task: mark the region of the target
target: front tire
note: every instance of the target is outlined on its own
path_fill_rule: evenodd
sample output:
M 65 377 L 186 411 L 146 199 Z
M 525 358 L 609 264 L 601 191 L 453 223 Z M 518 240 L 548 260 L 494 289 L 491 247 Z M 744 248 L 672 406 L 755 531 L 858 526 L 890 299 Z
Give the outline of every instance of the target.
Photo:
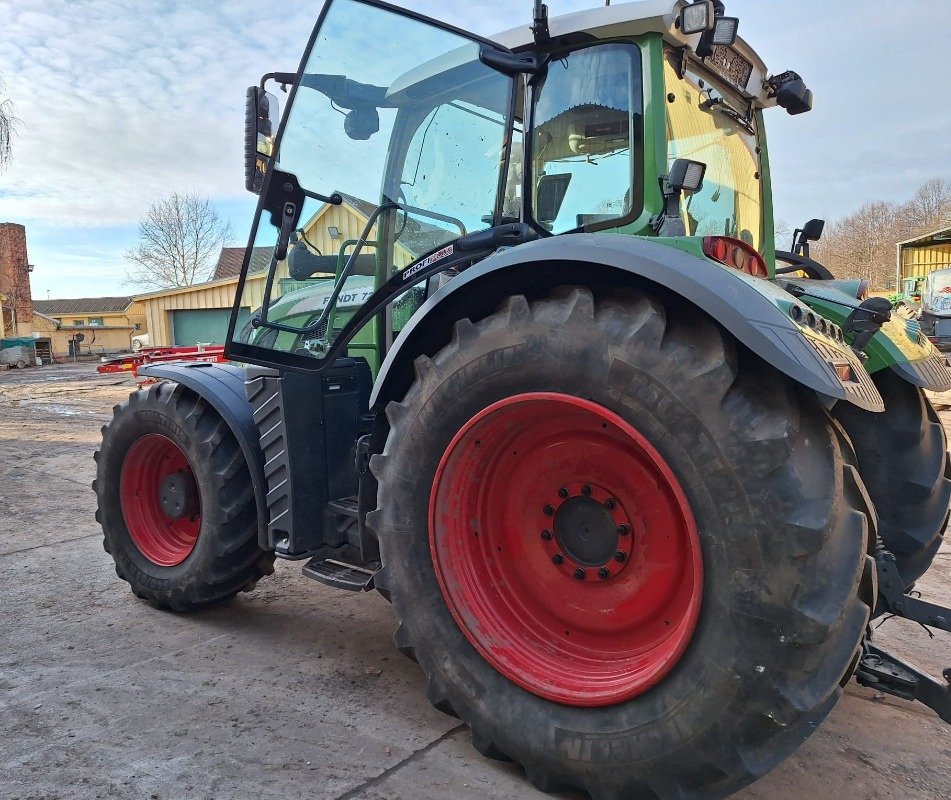
M 832 411 L 849 436 L 855 449 L 860 473 L 876 510 L 879 523 L 878 530 L 884 544 L 895 556 L 899 572 L 909 589 L 929 569 L 942 543 L 949 516 L 949 502 L 951 498 L 951 465 L 944 428 L 923 390 L 909 383 L 891 370 L 887 369 L 872 375 L 885 403 L 885 412 L 871 413 L 846 403 L 838 403 Z
M 234 434 L 215 409 L 196 394 L 177 383 L 161 382 L 132 394 L 127 402 L 115 407 L 113 419 L 103 429 L 102 447 L 96 453 L 97 477 L 93 484 L 98 503 L 96 518 L 103 528 L 105 550 L 114 558 L 117 575 L 129 583 L 134 594 L 156 606 L 181 611 L 196 609 L 253 589 L 260 578 L 273 572 L 274 554 L 258 547 L 256 508 L 249 469 Z
M 450 343 L 433 358 L 417 359 L 417 379 L 403 400 L 387 407 L 391 429 L 384 451 L 370 462 L 379 483 L 379 508 L 367 518 L 380 537 L 383 565 L 377 584 L 392 600 L 400 622 L 396 643 L 425 669 L 432 704 L 468 722 L 479 752 L 521 762 L 530 780 L 539 788 L 579 787 L 597 798 L 724 796 L 756 779 L 791 753 L 832 709 L 850 673 L 870 614 L 865 556 L 871 515 L 857 472 L 843 460 L 841 439 L 822 410 L 775 371 L 734 346 L 711 320 L 689 308 L 669 309 L 651 296 L 633 293 L 594 299 L 585 289 L 564 289 L 530 306 L 522 296 L 511 297 L 497 313 L 476 324 L 460 320 Z M 568 502 L 584 495 L 604 503 L 612 497 L 611 521 L 571 510 L 576 536 L 553 529 Z M 624 524 L 636 528 L 622 564 L 609 553 Z M 552 543 L 574 549 L 570 565 L 552 559 Z M 589 443 L 604 435 L 601 460 Z M 568 408 L 584 408 L 583 415 L 564 421 Z M 523 407 L 514 417 L 498 410 Z

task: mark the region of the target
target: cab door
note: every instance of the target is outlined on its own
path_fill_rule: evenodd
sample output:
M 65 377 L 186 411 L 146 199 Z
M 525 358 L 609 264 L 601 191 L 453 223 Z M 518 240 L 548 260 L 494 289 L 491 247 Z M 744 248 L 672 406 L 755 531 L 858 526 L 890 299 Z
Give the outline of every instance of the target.
M 264 169 L 260 200 L 245 258 L 231 319 L 226 355 L 238 361 L 317 372 L 342 355 L 364 356 L 375 371 L 392 339 L 427 295 L 426 267 L 454 255 L 454 242 L 500 224 L 502 209 L 501 189 L 509 156 L 516 78 L 496 65 L 509 53 L 500 46 L 435 21 L 373 0 L 328 0 L 299 69 L 277 135 L 258 150 Z M 370 314 L 366 304 L 396 284 L 399 291 Z M 273 119 L 273 97 L 266 114 Z

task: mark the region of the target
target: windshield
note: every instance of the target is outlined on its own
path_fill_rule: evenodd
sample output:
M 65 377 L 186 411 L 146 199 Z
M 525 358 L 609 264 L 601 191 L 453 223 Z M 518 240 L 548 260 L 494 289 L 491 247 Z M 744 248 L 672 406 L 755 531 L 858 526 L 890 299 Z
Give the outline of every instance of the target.
M 665 83 L 667 90 L 666 114 L 668 146 L 668 167 L 677 157 L 705 162 L 707 168 L 701 190 L 683 198 L 681 211 L 689 236 L 731 236 L 745 241 L 758 250 L 762 250 L 762 190 L 754 118 L 749 103 L 727 87 L 688 62 L 683 70 L 683 78 L 678 74 L 682 56 L 679 51 L 667 50 L 665 54 Z
M 234 341 L 306 358 L 322 358 L 361 302 L 393 274 L 463 235 L 491 227 L 496 217 L 513 80 L 480 62 L 480 44 L 427 22 L 355 0 L 331 0 L 289 108 L 278 150 L 278 169 L 295 177 L 308 195 L 295 232 L 291 234 L 287 258 L 270 264 L 270 271 L 247 277 L 241 301 L 260 320 L 263 306 L 267 321 L 298 329 L 278 332 L 266 324 L 237 331 Z M 354 337 L 349 354 L 366 356 L 375 369 L 387 343 L 424 299 L 424 288 L 408 282 L 406 294 Z M 254 247 L 274 249 L 278 234 L 268 213 L 262 212 Z M 322 201 L 336 192 L 343 200 L 337 204 Z

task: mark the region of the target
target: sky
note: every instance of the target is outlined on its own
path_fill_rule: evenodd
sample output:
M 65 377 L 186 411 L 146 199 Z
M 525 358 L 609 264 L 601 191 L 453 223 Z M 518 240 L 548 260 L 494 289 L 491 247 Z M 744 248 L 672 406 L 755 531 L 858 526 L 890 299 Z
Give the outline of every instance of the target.
M 0 72 L 21 121 L 12 164 L 0 176 L 0 221 L 26 224 L 34 299 L 134 293 L 124 281 L 127 265 L 123 253 L 137 241 L 137 222 L 152 203 L 176 190 L 209 196 L 236 232 L 233 245 L 244 245 L 256 199 L 243 186 L 244 91 L 267 71 L 294 71 L 321 6 L 320 0 L 286 0 L 274 4 L 251 0 L 0 0 Z M 794 226 L 814 216 L 835 220 L 871 199 L 907 200 L 921 183 L 933 176 L 951 178 L 951 111 L 944 82 L 948 71 L 945 35 L 951 27 L 951 3 L 927 1 L 829 0 L 726 0 L 727 13 L 740 18 L 740 35 L 754 47 L 774 73 L 795 68 L 815 93 L 814 110 L 794 118 L 777 109 L 766 115 L 777 217 Z M 403 0 L 402 5 L 486 36 L 530 19 L 532 0 L 485 0 L 461 3 Z M 598 0 L 547 0 L 552 16 L 599 5 Z

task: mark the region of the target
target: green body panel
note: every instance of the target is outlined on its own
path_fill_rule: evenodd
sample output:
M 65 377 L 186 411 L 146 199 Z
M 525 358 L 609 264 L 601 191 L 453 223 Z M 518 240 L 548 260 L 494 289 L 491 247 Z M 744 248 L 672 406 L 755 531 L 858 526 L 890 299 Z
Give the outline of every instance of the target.
M 762 251 L 770 276 L 775 276 L 775 226 L 767 140 L 762 108 L 755 112 L 758 134 L 758 144 L 760 151 L 760 177 L 762 188 L 762 206 L 763 220 Z
M 893 313 L 891 318 L 871 340 L 864 351 L 868 358 L 864 366 L 869 373 L 874 373 L 898 363 L 917 361 L 931 356 L 934 351 L 933 345 L 921 331 L 918 323 Z M 842 327 L 854 308 L 859 303 L 855 295 L 859 281 L 846 280 L 824 281 L 791 279 L 787 277 L 784 282 L 796 283 L 810 293 L 801 297 L 799 301 L 827 319 Z

